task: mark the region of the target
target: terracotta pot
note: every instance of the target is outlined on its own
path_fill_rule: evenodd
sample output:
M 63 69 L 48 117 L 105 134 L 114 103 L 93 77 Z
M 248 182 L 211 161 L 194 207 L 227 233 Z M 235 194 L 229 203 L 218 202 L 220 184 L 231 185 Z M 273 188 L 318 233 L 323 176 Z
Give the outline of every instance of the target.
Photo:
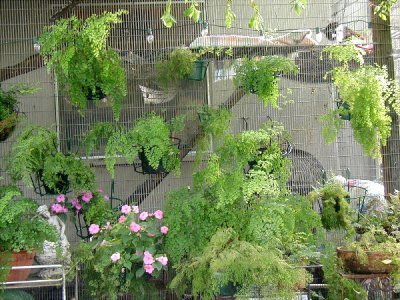
M 19 252 L 14 252 L 12 253 L 10 265 L 13 266 L 30 266 L 32 265 L 35 254 L 34 252 L 30 253 L 26 251 L 21 251 Z M 7 281 L 23 281 L 27 279 L 31 271 L 31 269 L 22 269 L 20 270 L 11 270 L 10 273 L 7 278 Z
M 381 261 L 391 258 L 388 255 L 380 252 L 366 252 L 368 260 L 367 264 L 362 264 L 357 257 L 355 251 L 343 249 L 342 247 L 337 247 L 337 254 L 338 258 L 342 261 L 344 269 L 349 272 L 359 274 L 387 274 L 391 272 L 392 266 L 389 264 L 385 264 Z

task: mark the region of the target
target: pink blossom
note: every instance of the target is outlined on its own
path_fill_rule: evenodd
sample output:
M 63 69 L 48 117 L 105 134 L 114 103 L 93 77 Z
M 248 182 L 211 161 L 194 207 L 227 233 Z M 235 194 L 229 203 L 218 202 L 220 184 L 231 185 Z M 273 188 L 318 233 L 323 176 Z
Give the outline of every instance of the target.
M 121 212 L 125 214 L 127 214 L 131 212 L 131 207 L 128 205 L 123 205 L 121 208 Z
M 117 253 L 113 253 L 110 258 L 111 258 L 112 262 L 114 263 L 118 261 L 119 259 L 120 261 L 121 256 L 120 258 L 120 253 L 116 252 Z
M 141 230 L 141 226 L 138 224 L 134 222 L 133 221 L 130 225 L 130 230 L 135 233 L 139 232 Z
M 137 206 L 132 206 L 132 212 L 136 214 L 139 213 L 139 207 Z
M 82 195 L 82 199 L 84 202 L 88 202 L 93 198 L 93 194 L 90 192 L 84 192 Z
M 119 223 L 123 223 L 126 219 L 125 215 L 121 215 L 118 220 Z
M 146 234 L 150 237 L 154 237 L 156 235 L 154 234 L 147 233 L 149 234 Z
M 158 210 L 154 212 L 154 214 L 155 218 L 160 220 L 163 219 L 163 212 L 160 210 Z
M 143 221 L 147 219 L 148 215 L 149 215 L 148 212 L 145 211 L 143 212 L 139 215 L 139 219 Z
M 64 194 L 60 194 L 56 197 L 56 201 L 59 203 L 65 202 L 65 195 Z
M 71 200 L 71 205 L 75 208 L 78 213 L 81 208 L 82 210 L 82 205 L 80 203 L 78 199 L 75 198 Z
M 110 199 L 108 195 L 104 195 L 104 199 L 107 201 L 111 200 Z
M 154 271 L 154 267 L 150 264 L 145 264 L 144 267 L 145 272 L 150 274 Z
M 93 235 L 98 233 L 100 230 L 100 226 L 96 224 L 91 224 L 89 228 L 89 233 Z
M 60 204 L 52 204 L 50 208 L 52 212 L 57 214 L 58 213 L 63 213 L 69 210 L 65 209 L 67 208 L 65 207 Z
M 165 256 L 161 256 L 155 259 L 160 263 L 165 266 L 165 264 L 166 266 L 168 262 L 168 258 Z
M 104 193 L 104 190 L 100 188 L 97 190 L 99 193 Z
M 163 234 L 167 234 L 169 230 L 170 229 L 166 226 L 162 226 L 160 229 L 160 232 Z
M 111 224 L 109 223 L 111 222 L 107 222 L 104 228 L 104 229 L 109 230 L 113 229 L 112 228 Z
M 62 212 L 65 213 L 69 212 L 68 211 L 68 208 L 67 207 L 63 207 L 63 208 Z

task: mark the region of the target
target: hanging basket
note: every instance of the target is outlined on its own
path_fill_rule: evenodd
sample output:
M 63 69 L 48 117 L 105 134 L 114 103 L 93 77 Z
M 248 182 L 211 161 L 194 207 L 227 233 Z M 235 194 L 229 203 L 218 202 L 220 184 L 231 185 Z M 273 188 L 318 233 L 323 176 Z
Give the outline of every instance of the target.
M 200 81 L 204 80 L 209 62 L 206 60 L 198 60 L 193 64 L 195 64 L 194 69 L 192 73 L 187 79 L 190 80 Z
M 342 101 L 338 101 L 340 102 L 337 102 L 337 108 L 339 108 L 341 107 L 347 111 L 346 113 L 339 113 L 340 118 L 343 120 L 351 121 L 351 115 L 349 111 L 350 108 L 347 102 Z
M 134 164 L 134 168 L 135 172 L 142 174 L 154 174 L 165 173 L 169 173 L 169 172 L 164 166 L 162 161 L 160 161 L 157 168 L 153 168 L 150 164 L 143 150 L 138 155 L 140 161 L 140 165 Z M 180 139 L 175 137 L 171 137 L 172 142 L 178 149 L 181 141 Z
M 147 87 L 140 85 L 139 86 L 139 87 L 142 93 L 145 105 L 146 104 L 160 104 L 165 103 L 170 101 L 175 97 L 177 93 L 176 89 L 162 90 L 157 90 Z
M 56 188 L 51 188 L 43 182 L 42 177 L 43 179 L 43 170 L 39 170 L 34 176 L 31 176 L 31 180 L 34 188 L 35 193 L 41 196 L 50 195 L 67 194 L 69 191 L 70 193 L 68 176 L 66 174 L 62 174 L 62 173 L 56 175 L 59 179 L 59 180 L 56 185 Z
M 0 142 L 5 141 L 10 135 L 14 130 L 18 121 L 18 112 L 16 112 L 0 122 Z

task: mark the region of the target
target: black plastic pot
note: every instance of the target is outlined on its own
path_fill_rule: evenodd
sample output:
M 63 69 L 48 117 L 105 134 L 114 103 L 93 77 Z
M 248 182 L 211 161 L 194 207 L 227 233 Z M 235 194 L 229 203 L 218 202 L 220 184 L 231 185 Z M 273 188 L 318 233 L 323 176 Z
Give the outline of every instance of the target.
M 57 182 L 55 186 L 55 188 L 51 188 L 43 182 L 43 170 L 39 170 L 35 176 L 36 177 L 31 179 L 34 187 L 35 193 L 42 196 L 47 195 L 52 195 L 65 194 L 69 192 L 69 185 L 68 175 L 61 173 L 57 174 L 55 177 L 57 178 Z
M 341 107 L 347 111 L 347 113 L 339 113 L 340 118 L 344 120 L 350 121 L 351 119 L 351 115 L 349 111 L 350 108 L 347 102 L 339 101 L 341 102 L 337 102 L 337 107 L 339 108 Z
M 190 80 L 201 81 L 205 78 L 207 69 L 209 62 L 206 60 L 197 60 L 195 63 L 194 69 L 192 73 L 187 79 Z
M 162 161 L 159 162 L 159 165 L 157 169 L 153 168 L 150 164 L 143 150 L 138 155 L 141 162 L 141 171 L 143 171 L 138 173 L 147 174 L 153 174 L 164 173 L 168 173 L 168 172 L 164 167 Z
M 87 98 L 89 101 L 100 100 L 106 97 L 105 93 L 103 92 L 101 88 L 96 86 L 96 89 L 94 94 L 92 90 L 92 89 L 89 88 L 88 91 Z

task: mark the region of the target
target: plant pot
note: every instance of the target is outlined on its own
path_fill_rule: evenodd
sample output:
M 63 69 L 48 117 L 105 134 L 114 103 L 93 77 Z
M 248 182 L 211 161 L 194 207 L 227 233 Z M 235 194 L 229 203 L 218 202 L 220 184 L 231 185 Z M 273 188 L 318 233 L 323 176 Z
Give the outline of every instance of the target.
M 32 181 L 34 188 L 35 192 L 39 195 L 48 195 L 67 194 L 69 191 L 69 184 L 68 175 L 61 173 L 60 173 L 55 176 L 59 179 L 57 183 L 55 188 L 51 188 L 43 182 L 42 177 L 43 179 L 43 170 L 39 170 L 36 175 L 34 180 L 32 177 Z
M 337 247 L 337 254 L 338 258 L 342 261 L 344 269 L 349 272 L 357 274 L 387 274 L 391 272 L 392 266 L 389 264 L 385 264 L 381 261 L 391 258 L 388 255 L 380 252 L 366 252 L 368 261 L 365 265 L 361 263 L 356 255 L 355 251 L 343 249 L 342 247 Z
M 195 64 L 194 69 L 192 73 L 187 79 L 190 80 L 201 81 L 205 78 L 207 69 L 209 62 L 206 60 L 198 60 L 193 64 Z
M 14 130 L 18 121 L 18 114 L 16 113 L 14 113 L 7 118 L 3 120 L 0 121 L 0 142 L 5 141 L 10 135 Z
M 0 130 L 0 142 L 4 141 L 8 138 L 15 128 L 15 126 L 11 126 L 13 127 L 4 128 L 1 132 Z
M 30 253 L 26 251 L 21 251 L 19 252 L 13 252 L 11 257 L 11 261 L 10 265 L 13 267 L 14 266 L 30 266 L 32 265 L 35 254 L 34 252 Z M 7 278 L 7 281 L 23 281 L 27 279 L 31 271 L 31 269 L 23 269 L 19 270 L 11 270 Z
M 349 109 L 350 108 L 347 102 L 340 101 L 336 103 L 338 108 L 343 107 L 343 109 L 347 110 L 348 111 Z M 343 120 L 345 120 L 350 121 L 351 119 L 351 114 L 349 112 L 345 113 L 339 113 L 340 118 Z
M 87 99 L 89 101 L 101 100 L 107 97 L 100 87 L 96 86 L 95 93 L 93 93 L 92 89 L 89 88 L 88 90 Z
M 153 174 L 164 173 L 168 173 L 168 172 L 164 167 L 162 161 L 160 161 L 157 169 L 155 169 L 150 165 L 148 160 L 144 152 L 145 151 L 140 151 L 138 155 L 141 162 L 141 166 L 142 174 Z

